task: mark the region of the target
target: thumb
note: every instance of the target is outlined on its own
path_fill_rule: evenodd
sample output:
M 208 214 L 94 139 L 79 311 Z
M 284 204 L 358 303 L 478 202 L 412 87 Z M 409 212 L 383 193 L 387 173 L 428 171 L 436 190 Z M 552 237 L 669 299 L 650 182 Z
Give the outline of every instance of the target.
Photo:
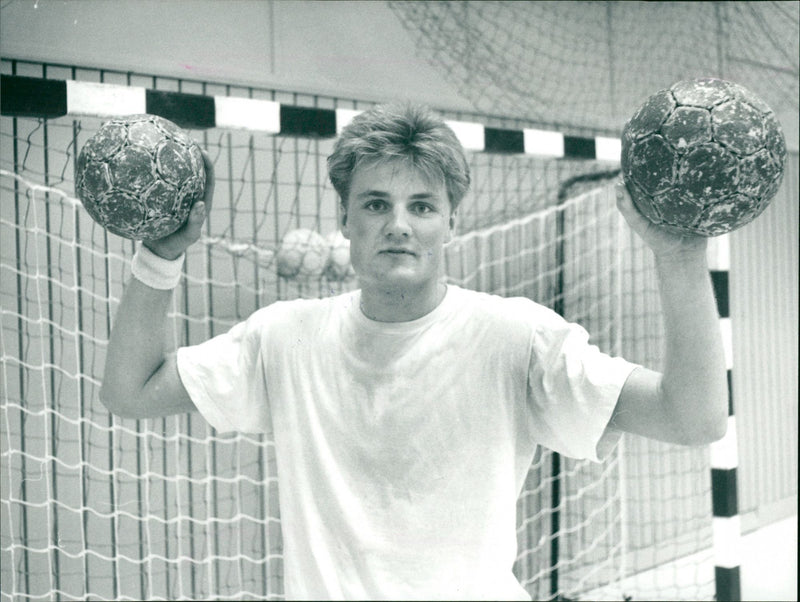
M 183 227 L 178 231 L 188 246 L 200 238 L 202 232 L 202 228 L 206 218 L 206 203 L 203 199 L 195 203 L 191 209 L 187 220 Z
M 197 201 L 191 208 L 188 218 L 180 228 L 172 234 L 160 239 L 154 240 L 146 240 L 142 241 L 149 249 L 158 255 L 166 259 L 175 259 L 181 255 L 192 244 L 200 238 L 202 228 L 206 215 L 206 209 L 204 201 Z
M 616 204 L 618 209 L 632 229 L 638 233 L 642 233 L 650 227 L 650 223 L 639 211 L 634 205 L 630 194 L 624 182 L 620 179 L 615 185 L 615 190 Z

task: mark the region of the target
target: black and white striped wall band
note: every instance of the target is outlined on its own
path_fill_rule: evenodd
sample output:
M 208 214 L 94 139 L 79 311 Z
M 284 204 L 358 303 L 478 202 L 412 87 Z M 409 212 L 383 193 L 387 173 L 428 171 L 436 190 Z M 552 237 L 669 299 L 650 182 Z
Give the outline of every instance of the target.
M 273 134 L 327 138 L 336 136 L 360 111 L 345 109 L 327 109 L 292 106 L 273 101 L 227 96 L 208 96 L 111 84 L 2 75 L 0 105 L 0 113 L 7 116 L 46 118 L 69 116 L 111 117 L 145 113 L 161 116 L 187 129 L 225 128 L 250 130 Z M 479 123 L 447 120 L 466 150 L 502 153 L 518 153 L 560 158 L 586 159 L 619 162 L 621 143 L 618 138 L 569 136 L 556 131 L 533 129 L 516 130 L 487 127 Z

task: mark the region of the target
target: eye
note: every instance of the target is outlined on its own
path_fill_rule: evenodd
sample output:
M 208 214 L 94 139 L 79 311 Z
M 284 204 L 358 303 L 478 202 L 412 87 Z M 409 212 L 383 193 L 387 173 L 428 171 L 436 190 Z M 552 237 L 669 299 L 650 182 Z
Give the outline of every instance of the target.
M 415 203 L 411 209 L 414 214 L 419 215 L 425 215 L 435 211 L 435 208 L 431 205 L 427 203 Z
M 384 210 L 387 205 L 385 201 L 380 199 L 371 199 L 364 204 L 364 208 L 368 211 L 373 212 L 379 212 Z

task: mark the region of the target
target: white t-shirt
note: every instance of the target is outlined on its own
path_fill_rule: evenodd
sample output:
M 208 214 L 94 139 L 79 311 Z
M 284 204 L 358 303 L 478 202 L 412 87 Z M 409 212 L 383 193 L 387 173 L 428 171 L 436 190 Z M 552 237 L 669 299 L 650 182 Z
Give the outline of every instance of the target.
M 620 435 L 607 426 L 620 391 L 634 364 L 602 354 L 589 343 L 586 331 L 526 298 L 506 299 L 449 285 L 445 299 L 430 314 L 406 323 L 373 322 L 360 312 L 358 291 L 326 299 L 278 302 L 258 311 L 224 335 L 178 351 L 178 369 L 184 385 L 204 418 L 219 431 L 263 432 L 274 430 L 284 545 L 284 585 L 288 599 L 530 599 L 511 572 L 516 555 L 516 503 L 538 444 L 570 456 L 597 460 L 609 452 Z

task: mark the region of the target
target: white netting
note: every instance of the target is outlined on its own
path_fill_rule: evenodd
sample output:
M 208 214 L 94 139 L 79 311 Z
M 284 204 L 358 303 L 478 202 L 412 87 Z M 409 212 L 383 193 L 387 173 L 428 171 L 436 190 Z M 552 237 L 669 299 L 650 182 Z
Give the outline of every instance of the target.
M 96 399 L 110 320 L 128 273 L 132 244 L 107 235 L 89 220 L 79 203 L 63 190 L 34 184 L 4 169 L 0 174 L 2 186 L 2 248 L 3 466 L 3 594 L 9 597 L 137 599 L 266 598 L 282 596 L 280 520 L 272 443 L 268 437 L 218 437 L 196 415 L 141 422 L 112 419 Z M 710 534 L 708 464 L 701 452 L 634 441 L 601 466 L 561 459 L 558 473 L 547 451 L 535 461 L 518 505 L 520 548 L 516 573 L 536 599 L 550 596 L 614 598 L 624 595 L 655 598 L 676 587 L 685 570 L 647 591 L 638 583 L 620 585 L 622 576 L 708 547 Z M 645 257 L 620 223 L 607 186 L 514 220 L 456 237 L 447 250 L 449 279 L 465 286 L 506 295 L 529 295 L 586 325 L 601 348 L 645 361 L 658 345 L 658 322 L 652 307 L 655 292 Z M 275 276 L 247 276 L 255 270 L 274 272 L 269 248 L 207 234 L 190 256 L 185 283 L 176 294 L 172 314 L 176 345 L 212 335 L 264 297 L 263 284 Z M 708 562 L 694 563 L 690 582 L 665 598 L 707 599 L 713 587 Z
M 624 123 L 648 96 L 680 80 L 701 77 L 717 77 L 737 82 L 763 98 L 782 122 L 791 149 L 798 145 L 798 70 L 800 50 L 800 8 L 797 2 L 618 2 L 614 1 L 528 2 L 490 0 L 463 2 L 433 1 L 392 1 L 388 4 L 415 41 L 419 53 L 480 112 L 576 129 L 585 128 L 619 134 Z
M 102 231 L 74 199 L 74 156 L 102 122 L 97 118 L 41 120 L 3 117 L 0 121 L 0 298 L 2 302 L 2 547 L 2 596 L 10 599 L 91 598 L 124 599 L 276 598 L 282 596 L 282 546 L 273 453 L 269 437 L 218 437 L 197 415 L 141 422 L 112 419 L 97 400 L 108 332 L 128 274 L 134 244 Z M 614 176 L 616 166 L 596 161 L 544 159 L 523 155 L 470 153 L 473 186 L 459 211 L 459 235 L 447 248 L 448 278 L 469 288 L 530 297 L 585 325 L 603 349 L 655 367 L 660 363 L 661 335 L 657 293 L 649 255 L 620 223 L 606 186 L 584 195 L 587 187 Z M 618 579 L 707 548 L 711 539 L 709 466 L 704 450 L 683 449 L 633 438 L 602 467 L 555 459 L 546 451 L 534 464 L 519 503 L 520 546 L 516 571 L 533 596 L 709 598 L 714 578 L 700 568 L 659 577 L 651 589 L 642 579 L 622 585 Z M 353 280 L 303 282 L 277 277 L 274 252 L 283 236 L 292 228 L 309 228 L 325 235 L 337 228 L 337 200 L 324 171 L 332 141 L 213 130 L 192 132 L 216 164 L 217 187 L 204 238 L 190 249 L 171 314 L 173 345 L 194 344 L 226 330 L 257 308 L 277 300 L 335 294 L 356 286 Z M 285 96 L 250 89 L 246 95 L 311 105 L 364 108 L 354 102 Z M 162 79 L 104 73 L 105 81 L 174 90 L 177 83 Z M 185 86 L 181 90 L 206 94 L 230 93 L 221 86 Z M 20 66 L 17 74 L 41 76 L 41 65 Z M 49 68 L 49 77 L 77 77 L 73 71 Z M 93 82 L 98 75 L 83 69 L 77 75 Z M 496 115 L 491 125 L 504 127 Z
M 43 599 L 101 598 L 110 599 L 192 599 L 214 597 L 275 597 L 281 595 L 281 539 L 271 442 L 246 436 L 225 439 L 215 436 L 196 415 L 146 422 L 113 420 L 96 400 L 110 318 L 128 271 L 131 244 L 96 231 L 78 202 L 60 190 L 31 184 L 3 169 L 2 257 L 3 457 L 3 595 Z M 181 322 L 178 295 L 173 318 Z

